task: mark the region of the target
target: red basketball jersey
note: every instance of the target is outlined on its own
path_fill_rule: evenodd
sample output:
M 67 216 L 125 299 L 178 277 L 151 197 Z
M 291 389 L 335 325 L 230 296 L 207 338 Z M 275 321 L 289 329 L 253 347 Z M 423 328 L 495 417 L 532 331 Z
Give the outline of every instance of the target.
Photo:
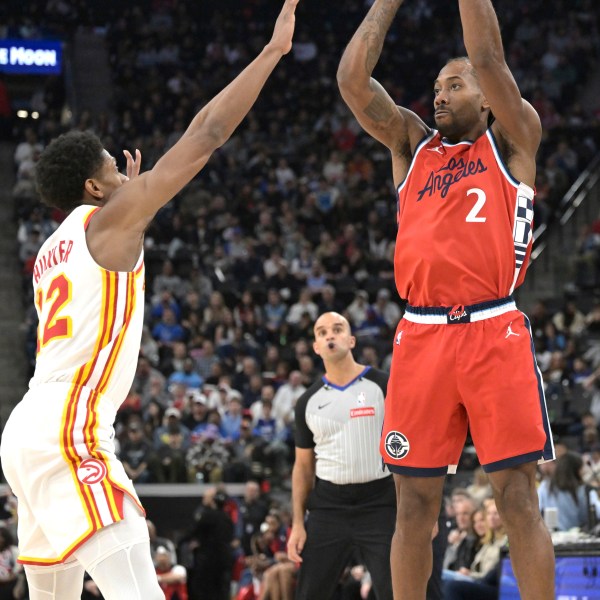
M 531 247 L 534 191 L 511 176 L 500 155 L 492 133 L 490 129 L 474 142 L 448 143 L 435 130 L 417 146 L 406 180 L 398 187 L 398 229 L 395 253 L 395 279 L 399 295 L 414 306 L 442 306 L 467 305 L 508 296 L 523 281 Z

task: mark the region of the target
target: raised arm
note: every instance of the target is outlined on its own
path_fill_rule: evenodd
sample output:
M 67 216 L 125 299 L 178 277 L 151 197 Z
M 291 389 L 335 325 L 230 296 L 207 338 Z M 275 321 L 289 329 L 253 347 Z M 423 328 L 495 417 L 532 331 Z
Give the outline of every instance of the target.
M 139 243 L 147 226 L 158 210 L 173 198 L 204 166 L 214 151 L 226 142 L 252 107 L 269 76 L 281 58 L 291 50 L 295 21 L 295 10 L 299 0 L 286 0 L 276 22 L 271 40 L 257 57 L 225 88 L 196 115 L 181 138 L 156 164 L 152 169 L 128 181 L 114 192 L 109 201 L 92 219 L 89 227 L 88 244 L 99 250 L 93 255 L 97 259 L 98 252 L 111 254 L 107 247 L 118 245 L 114 237 L 135 237 Z M 131 159 L 128 155 L 128 168 Z
M 535 173 L 535 155 L 541 139 L 541 124 L 535 109 L 522 97 L 512 74 L 505 60 L 499 24 L 491 0 L 459 0 L 459 7 L 465 45 L 469 59 L 477 73 L 482 90 L 491 107 L 492 112 L 496 120 L 494 128 L 512 147 L 530 160 L 529 168 L 533 167 Z M 533 178 L 512 172 L 516 177 L 525 181 Z
M 418 116 L 405 109 L 398 107 L 381 85 L 371 76 L 380 57 L 385 37 L 403 0 L 376 0 L 343 53 L 337 74 L 337 79 L 341 95 L 363 128 L 372 136 L 390 149 L 393 157 L 406 154 L 409 137 L 413 140 L 413 146 L 426 132 L 427 128 Z

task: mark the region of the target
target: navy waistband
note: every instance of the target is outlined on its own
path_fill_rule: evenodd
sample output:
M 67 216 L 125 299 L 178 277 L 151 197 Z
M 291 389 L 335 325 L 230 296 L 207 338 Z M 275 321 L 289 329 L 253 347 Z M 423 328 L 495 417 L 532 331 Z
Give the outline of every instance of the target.
M 418 315 L 435 315 L 444 316 L 458 309 L 459 306 L 470 314 L 477 312 L 488 310 L 500 307 L 514 302 L 513 296 L 507 296 L 505 298 L 483 302 L 471 305 L 459 305 L 443 307 L 417 307 L 409 305 L 406 306 L 406 311 Z

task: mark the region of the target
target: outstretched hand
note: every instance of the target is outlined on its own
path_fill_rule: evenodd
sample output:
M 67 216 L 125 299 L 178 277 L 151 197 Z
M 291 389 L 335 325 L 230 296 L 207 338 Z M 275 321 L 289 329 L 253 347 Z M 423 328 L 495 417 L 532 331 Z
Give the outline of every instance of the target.
M 137 148 L 135 151 L 135 160 L 131 153 L 127 150 L 123 151 L 127 161 L 126 172 L 128 179 L 131 179 L 138 176 L 140 171 L 141 163 L 141 152 Z
M 292 40 L 295 24 L 295 11 L 299 0 L 285 0 L 283 7 L 276 21 L 273 34 L 268 45 L 281 51 L 282 55 L 288 54 L 292 47 Z

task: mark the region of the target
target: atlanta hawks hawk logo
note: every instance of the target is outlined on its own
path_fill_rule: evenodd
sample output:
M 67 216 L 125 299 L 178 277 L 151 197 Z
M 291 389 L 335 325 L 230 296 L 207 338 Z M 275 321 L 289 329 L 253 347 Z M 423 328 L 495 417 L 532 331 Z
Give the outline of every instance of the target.
M 92 485 L 101 481 L 107 476 L 107 468 L 104 462 L 97 459 L 89 458 L 81 462 L 77 470 L 77 477 L 83 484 Z

